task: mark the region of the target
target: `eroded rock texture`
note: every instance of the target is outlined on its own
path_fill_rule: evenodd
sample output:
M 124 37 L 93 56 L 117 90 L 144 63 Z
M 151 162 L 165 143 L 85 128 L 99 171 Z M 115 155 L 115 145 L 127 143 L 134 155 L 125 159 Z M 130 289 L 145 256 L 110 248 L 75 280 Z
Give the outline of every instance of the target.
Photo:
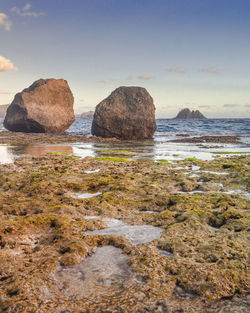
M 96 108 L 92 125 L 92 134 L 98 136 L 108 138 L 114 137 L 122 139 L 137 139 L 152 138 L 153 135 L 156 129 L 155 114 L 155 107 L 152 98 L 145 88 L 139 87 L 120 87 L 113 91 L 110 96 L 102 101 Z
M 4 122 L 4 127 L 11 131 L 20 132 L 51 133 L 64 131 L 73 123 L 75 119 L 73 107 L 74 99 L 73 95 L 66 80 L 60 79 L 40 79 L 32 84 L 32 85 L 16 95 L 13 101 L 7 110 L 7 113 Z

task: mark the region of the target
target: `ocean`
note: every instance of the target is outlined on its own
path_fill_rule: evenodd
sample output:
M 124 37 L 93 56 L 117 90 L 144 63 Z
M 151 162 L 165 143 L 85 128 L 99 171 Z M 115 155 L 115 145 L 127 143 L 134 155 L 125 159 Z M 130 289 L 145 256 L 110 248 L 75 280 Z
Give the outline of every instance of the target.
M 157 119 L 157 129 L 155 134 L 155 138 L 163 136 L 171 136 L 175 134 L 186 133 L 194 136 L 207 134 L 208 135 L 237 135 L 243 137 L 250 137 L 250 119 Z M 88 119 L 76 118 L 75 122 L 71 125 L 67 132 L 74 133 L 79 133 L 87 135 L 91 135 L 91 129 L 92 119 Z M 5 129 L 3 126 L 3 119 L 0 119 L 0 131 L 4 131 Z
M 196 136 L 197 135 L 202 135 L 206 134 L 211 135 L 237 135 L 241 136 L 246 137 L 250 136 L 250 119 L 186 119 L 157 119 L 157 130 L 155 134 L 155 138 L 163 136 L 170 136 L 175 134 L 186 133 Z M 85 134 L 90 135 L 92 119 L 83 119 L 77 118 L 76 120 L 67 131 L 70 132 L 80 132 Z
M 154 160 L 165 159 L 171 162 L 177 160 L 188 158 L 198 158 L 204 160 L 210 160 L 216 156 L 215 152 L 250 152 L 250 119 L 202 119 L 194 120 L 188 119 L 184 120 L 180 119 L 157 119 L 157 129 L 153 139 L 147 140 L 126 141 L 122 142 L 105 144 L 101 143 L 76 143 L 67 145 L 67 152 L 70 145 L 73 154 L 81 157 L 92 156 L 99 156 L 105 153 L 104 149 L 123 150 L 134 152 L 133 158 L 138 159 L 149 159 Z M 172 140 L 184 138 L 183 134 L 193 137 L 200 136 L 238 136 L 240 140 L 239 144 L 205 143 L 182 143 L 171 142 Z M 7 147 L 2 145 L 0 148 L 1 163 L 13 162 L 18 157 L 28 154 L 32 154 L 32 151 L 36 151 L 34 155 L 37 155 L 36 146 L 29 147 L 28 152 L 26 146 L 12 147 Z M 91 129 L 92 119 L 85 119 L 77 118 L 71 126 L 66 132 L 69 133 L 81 134 L 87 136 L 91 136 Z M 0 131 L 4 131 L 3 120 L 0 120 Z M 45 145 L 39 145 L 39 151 L 42 151 L 41 146 L 46 150 Z M 57 145 L 53 145 L 53 149 L 57 149 Z

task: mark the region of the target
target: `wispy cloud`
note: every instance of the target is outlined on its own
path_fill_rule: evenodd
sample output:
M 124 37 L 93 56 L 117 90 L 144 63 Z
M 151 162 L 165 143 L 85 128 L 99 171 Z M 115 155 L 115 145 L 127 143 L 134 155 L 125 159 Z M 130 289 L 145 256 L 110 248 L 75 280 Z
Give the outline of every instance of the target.
M 142 74 L 144 75 L 140 75 L 136 78 L 143 80 L 150 80 L 154 79 L 154 76 L 146 74 Z
M 250 104 L 245 104 L 245 107 L 250 107 Z
M 11 61 L 11 60 L 8 59 L 2 56 L 0 56 L 0 72 L 3 72 L 13 70 L 17 70 L 19 69 L 15 66 L 14 65 Z
M 215 73 L 219 71 L 218 68 L 214 67 L 205 67 L 200 71 L 210 73 Z
M 27 11 L 31 9 L 31 5 L 32 4 L 28 3 L 23 7 L 23 11 Z
M 134 75 L 129 75 L 127 78 L 127 80 L 133 80 L 134 79 Z
M 186 72 L 185 71 L 185 68 L 183 67 L 173 67 L 166 70 L 169 72 L 182 73 Z
M 22 8 L 21 9 L 16 7 L 16 6 L 11 8 L 11 12 L 16 13 L 17 15 L 25 17 L 26 16 L 35 17 L 39 17 L 45 15 L 45 13 L 43 12 L 36 12 L 29 10 L 31 9 L 31 5 L 32 4 L 28 3 Z
M 0 95 L 10 95 L 15 93 L 7 91 L 1 90 L 0 91 Z
M 10 31 L 12 24 L 8 16 L 4 13 L 1 13 L 0 11 L 0 28 L 2 28 L 7 31 Z
M 96 82 L 103 84 L 106 84 L 110 81 L 106 80 L 100 80 Z
M 239 104 L 225 104 L 222 106 L 227 107 L 237 107 L 242 105 Z
M 208 105 L 200 105 L 197 107 L 202 108 L 210 108 L 212 106 Z

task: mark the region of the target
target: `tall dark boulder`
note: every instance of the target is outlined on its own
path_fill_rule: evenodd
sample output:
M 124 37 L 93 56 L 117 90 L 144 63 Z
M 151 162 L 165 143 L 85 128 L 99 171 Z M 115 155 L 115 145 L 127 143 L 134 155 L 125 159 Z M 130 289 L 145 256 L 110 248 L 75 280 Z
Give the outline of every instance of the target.
M 73 95 L 66 80 L 60 79 L 40 79 L 32 84 L 32 85 L 16 95 L 10 106 L 8 107 L 4 122 L 4 127 L 11 131 L 20 132 L 35 132 L 39 133 L 50 132 L 52 133 L 57 132 L 61 132 L 65 130 L 73 123 L 75 119 L 73 107 L 74 99 Z
M 156 129 L 155 112 L 155 107 L 152 98 L 145 88 L 139 87 L 120 87 L 113 91 L 110 96 L 97 105 L 94 115 L 92 126 L 92 134 L 98 136 L 106 138 L 116 137 L 122 139 L 137 139 L 152 138 Z

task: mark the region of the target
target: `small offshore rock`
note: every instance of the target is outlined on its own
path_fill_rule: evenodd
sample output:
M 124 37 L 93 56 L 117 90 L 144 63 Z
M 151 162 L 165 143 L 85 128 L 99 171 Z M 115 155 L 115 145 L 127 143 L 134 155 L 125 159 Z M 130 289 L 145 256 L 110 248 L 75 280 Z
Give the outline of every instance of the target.
M 63 132 L 73 123 L 75 119 L 73 107 L 74 99 L 73 95 L 66 80 L 60 79 L 40 79 L 33 83 L 30 87 L 15 95 L 14 100 L 8 108 L 4 122 L 4 127 L 11 131 L 17 132 L 50 133 Z
M 181 110 L 176 117 L 176 119 L 205 119 L 206 117 L 198 110 L 194 111 L 193 109 L 192 111 L 188 108 L 184 108 L 186 109 Z

